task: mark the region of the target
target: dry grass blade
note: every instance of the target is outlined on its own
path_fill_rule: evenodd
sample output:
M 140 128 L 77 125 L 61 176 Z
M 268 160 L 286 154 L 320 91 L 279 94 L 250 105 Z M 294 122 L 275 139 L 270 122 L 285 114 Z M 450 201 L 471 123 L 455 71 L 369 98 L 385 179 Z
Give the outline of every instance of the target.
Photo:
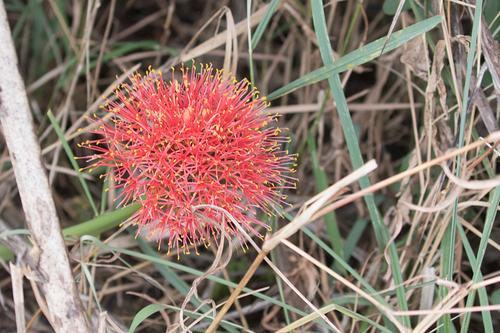
M 173 65 L 197 58 L 199 56 L 205 54 L 214 49 L 224 44 L 227 40 L 227 36 L 229 32 L 227 30 L 218 34 L 212 38 L 206 41 L 194 48 L 188 52 L 183 51 L 180 56 L 175 59 L 167 64 L 160 67 L 161 71 Z M 253 27 L 257 25 L 263 17 L 269 5 L 267 4 L 251 15 L 251 26 Z M 235 31 L 236 35 L 241 35 L 247 31 L 247 20 L 245 19 L 235 25 Z M 186 51 L 197 37 L 195 36 L 192 41 L 185 49 Z M 284 1 L 281 1 L 277 8 L 279 8 L 283 5 Z
M 401 323 L 395 316 L 392 309 L 388 308 L 384 305 L 379 302 L 374 298 L 334 271 L 293 244 L 285 239 L 284 238 L 281 242 L 301 256 L 305 258 L 312 263 L 354 291 L 359 295 L 363 297 L 372 303 L 384 313 L 399 330 L 401 332 L 410 332 L 410 330 Z
M 396 315 L 411 315 L 415 316 L 420 315 L 426 315 L 415 328 L 413 332 L 417 333 L 426 332 L 429 327 L 432 326 L 437 319 L 444 314 L 449 314 L 456 313 L 461 314 L 470 312 L 491 311 L 497 311 L 500 309 L 500 305 L 481 306 L 454 308 L 454 306 L 464 299 L 471 291 L 500 282 L 500 277 L 494 278 L 477 283 L 469 283 L 463 286 L 460 286 L 453 282 L 437 279 L 437 285 L 445 285 L 451 292 L 431 310 L 398 311 L 392 312 Z
M 183 313 L 190 300 L 193 295 L 198 299 L 199 299 L 197 288 L 201 281 L 202 281 L 208 276 L 217 273 L 227 266 L 231 258 L 232 253 L 231 238 L 224 229 L 216 222 L 201 213 L 196 212 L 199 218 L 207 223 L 209 223 L 219 230 L 221 237 L 215 258 L 212 264 L 202 277 L 196 278 L 193 282 L 190 290 L 186 296 L 180 311 L 180 326 L 183 332 L 190 332 L 190 330 L 185 326 Z M 224 243 L 227 238 L 229 248 L 228 255 L 224 262 L 219 266 L 224 250 Z M 213 309 L 215 318 L 215 302 L 212 300 L 203 300 L 196 310 L 193 312 L 195 312 L 202 308 L 205 304 L 210 303 Z M 202 318 L 202 316 L 190 324 L 189 328 L 197 324 Z
M 236 71 L 238 60 L 238 50 L 237 35 L 233 15 L 230 9 L 224 6 L 223 14 L 225 14 L 228 26 L 227 32 L 226 43 L 226 47 L 224 59 L 223 75 L 226 77 L 232 73 L 236 73 Z M 231 57 L 231 49 L 234 51 Z
M 18 333 L 26 333 L 25 326 L 24 298 L 23 287 L 23 278 L 24 276 L 22 267 L 18 267 L 11 262 L 10 263 L 10 268 L 12 283 L 13 294 L 13 298 L 15 306 L 15 314 L 17 330 Z
M 405 0 L 400 0 L 398 7 L 393 19 L 385 40 L 385 42 L 380 53 L 383 54 L 384 49 L 396 25 L 398 19 L 400 15 L 402 10 L 405 3 Z
M 479 181 L 468 181 L 459 178 L 454 175 L 448 167 L 447 163 L 443 162 L 441 165 L 445 173 L 449 180 L 457 185 L 466 189 L 482 190 L 483 189 L 493 188 L 500 185 L 500 178 L 488 180 Z
M 308 201 L 302 208 L 300 213 L 295 217 L 293 221 L 288 224 L 266 240 L 262 247 L 263 252 L 269 252 L 273 249 L 284 239 L 286 239 L 297 232 L 301 228 L 313 220 L 318 217 L 317 213 L 336 193 L 346 186 L 354 182 L 376 169 L 377 164 L 373 159 L 361 167 L 331 186 Z M 306 205 L 310 205 L 307 208 Z
M 483 14 L 481 17 L 481 27 L 482 37 L 485 41 L 481 44 L 484 52 L 485 58 L 489 68 L 493 81 L 495 87 L 497 100 L 500 101 L 500 51 L 498 48 L 498 43 L 494 40 L 490 30 L 486 21 Z M 475 0 L 468 0 L 469 4 L 475 6 L 476 2 Z M 469 11 L 470 11 L 472 16 L 474 16 L 472 7 L 468 7 Z

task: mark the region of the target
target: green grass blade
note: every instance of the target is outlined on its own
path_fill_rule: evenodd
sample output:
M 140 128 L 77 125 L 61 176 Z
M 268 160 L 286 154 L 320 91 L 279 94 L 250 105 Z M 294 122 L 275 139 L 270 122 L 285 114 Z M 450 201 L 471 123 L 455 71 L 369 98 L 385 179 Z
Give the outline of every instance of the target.
M 247 22 L 248 44 L 249 63 L 250 79 L 250 83 L 253 89 L 255 82 L 254 68 L 253 61 L 253 51 L 252 44 L 251 23 L 251 14 L 252 2 L 251 0 L 247 0 Z
M 93 294 L 93 296 L 99 310 L 99 312 L 102 312 L 102 309 L 99 301 L 98 294 L 96 291 L 94 282 L 93 281 L 92 276 L 86 264 L 82 262 L 81 267 L 88 282 Z
M 332 311 L 338 311 L 356 320 L 373 326 L 382 332 L 388 333 L 392 333 L 394 332 L 385 327 L 364 316 L 357 313 L 351 310 L 335 304 L 330 304 L 318 309 L 321 313 L 325 314 Z M 318 314 L 314 312 L 301 318 L 294 322 L 296 328 L 300 327 L 306 324 L 312 320 L 310 319 L 318 316 Z
M 30 235 L 30 231 L 26 229 L 13 229 L 15 230 L 10 230 L 0 234 L 0 238 L 7 237 L 13 235 Z
M 164 47 L 160 49 L 159 43 L 155 41 L 145 40 L 126 43 L 119 43 L 119 42 L 108 44 L 108 47 L 115 47 L 115 49 L 105 53 L 100 61 L 104 64 L 117 57 L 123 56 L 133 51 L 140 50 L 147 50 L 160 51 L 175 57 L 179 55 L 179 51 L 168 47 Z M 77 56 L 75 56 L 68 60 L 64 70 L 60 76 L 55 89 L 59 89 L 68 83 L 72 78 L 73 73 L 70 70 L 77 60 Z M 94 69 L 97 64 L 98 53 L 92 53 L 89 57 L 94 60 L 90 61 L 88 66 L 90 70 Z M 85 63 L 77 74 L 80 75 L 84 75 L 87 70 L 87 66 Z
M 150 304 L 143 308 L 135 315 L 131 325 L 128 332 L 133 333 L 138 326 L 146 319 L 150 316 L 160 311 L 168 308 L 168 306 L 157 304 Z
M 491 194 L 490 199 L 490 205 L 487 210 L 486 218 L 480 243 L 475 261 L 469 258 L 474 272 L 472 280 L 475 283 L 482 281 L 481 266 L 482 265 L 487 246 L 495 220 L 497 214 L 497 210 L 500 202 L 500 187 L 496 187 Z M 484 311 L 482 314 L 486 332 L 486 327 L 488 327 L 488 331 L 493 331 L 492 320 L 490 312 Z M 471 313 L 469 312 L 463 315 L 463 322 L 461 332 L 466 333 L 468 329 L 471 317 Z M 480 301 L 485 299 L 486 303 L 480 305 L 488 305 L 488 300 L 485 288 L 480 288 L 479 293 Z M 468 308 L 474 305 L 475 294 L 473 290 L 467 300 L 466 307 Z M 481 298 L 481 289 L 483 291 L 483 295 Z
M 327 64 L 323 67 L 310 73 L 271 93 L 267 98 L 269 101 L 275 99 L 302 87 L 327 79 L 333 75 L 337 74 L 351 68 L 361 65 L 374 59 L 379 56 L 384 44 L 385 38 L 381 38 L 359 49 L 352 52 L 336 61 Z M 442 21 L 442 16 L 435 16 L 392 34 L 384 50 L 385 53 L 402 45 L 417 36 L 433 28 Z
M 463 228 L 460 222 L 457 226 L 460 236 L 469 261 L 472 267 L 474 275 L 476 272 L 475 267 L 476 263 L 476 259 L 474 253 L 467 237 Z M 494 333 L 491 320 L 491 316 L 488 311 L 488 313 L 483 315 L 484 333 Z M 485 306 L 489 305 L 487 290 L 483 287 L 478 289 L 480 305 Z M 468 332 L 468 327 L 470 323 L 470 317 L 468 321 L 464 317 L 462 324 L 461 333 Z M 474 302 L 475 296 L 475 290 L 471 290 L 468 296 L 467 303 L 471 298 Z M 483 281 L 483 277 L 481 271 L 478 271 L 478 282 Z M 455 326 L 451 326 L 452 331 Z M 469 303 L 465 306 L 469 307 Z M 472 308 L 473 304 L 470 305 Z
M 69 227 L 62 230 L 63 236 L 74 236 L 81 237 L 85 235 L 96 235 L 115 227 L 129 218 L 142 206 L 138 205 L 131 205 L 122 209 L 118 209 L 112 212 L 74 226 Z M 6 261 L 12 260 L 13 256 L 12 252 L 3 245 L 0 245 L 0 258 Z
M 29 15 L 29 9 L 27 8 L 22 8 L 22 11 L 16 23 L 12 29 L 12 36 L 14 41 L 20 40 L 19 39 L 19 35 L 22 29 L 24 28 Z M 10 10 L 6 8 L 8 12 L 12 11 Z
M 357 4 L 355 12 L 351 20 L 351 22 L 348 29 L 346 37 L 342 46 L 342 48 L 339 57 L 342 57 L 345 53 L 350 40 L 350 38 L 354 29 L 356 25 L 356 23 L 359 17 L 360 12 L 364 5 L 361 1 Z
M 369 293 L 382 304 L 387 305 L 385 306 L 390 306 L 379 294 L 368 282 L 364 279 L 346 262 L 341 258 L 325 243 L 312 232 L 312 231 L 305 227 L 300 229 L 315 242 L 326 252 L 330 255 L 336 260 L 340 262 L 343 266 L 366 290 Z
M 343 251 L 344 251 L 345 261 L 348 262 L 351 256 L 354 249 L 358 243 L 367 226 L 369 221 L 363 218 L 358 218 L 353 225 L 349 233 L 344 242 Z
M 272 0 L 269 4 L 269 6 L 266 11 L 262 19 L 259 23 L 252 38 L 251 49 L 254 50 L 259 42 L 266 28 L 280 1 L 281 0 Z
M 104 180 L 101 197 L 101 209 L 100 214 L 103 215 L 106 209 L 106 205 L 108 196 L 109 180 L 106 176 L 106 179 Z M 108 174 L 110 167 L 106 167 L 106 171 L 105 174 Z
M 96 235 L 115 227 L 129 218 L 142 206 L 135 203 L 135 205 L 131 205 L 124 208 L 115 210 L 105 215 L 100 216 L 94 219 L 81 223 L 77 225 L 66 228 L 62 231 L 64 236 L 73 235 L 80 237 L 84 235 Z
M 408 308 L 402 274 L 398 256 L 396 248 L 382 219 L 374 200 L 373 193 L 364 197 L 369 211 L 380 251 L 382 254 L 388 244 L 388 251 L 391 263 L 391 269 L 396 287 L 398 306 L 401 311 L 407 311 Z M 341 83 L 338 72 L 328 78 L 334 99 L 336 102 L 339 115 L 353 166 L 355 170 L 363 165 L 363 161 L 352 121 L 347 105 L 347 101 L 343 92 Z M 325 67 L 335 63 L 327 31 L 322 2 L 319 0 L 311 0 L 314 25 L 320 47 L 320 51 Z M 363 189 L 371 185 L 366 175 L 359 180 L 360 185 Z M 406 326 L 410 328 L 411 324 L 408 316 L 402 316 L 402 323 Z M 412 34 L 394 33 L 395 38 L 402 35 L 408 36 Z M 434 20 L 436 24 L 441 21 L 440 17 Z M 381 42 L 383 46 L 384 41 L 382 38 Z
M 50 110 L 46 113 L 58 137 L 61 142 L 66 153 L 73 167 L 77 174 L 81 184 L 88 199 L 93 209 L 96 216 L 98 215 L 97 207 L 96 207 L 89 190 L 85 180 L 79 170 L 80 168 L 76 162 L 75 157 L 58 124 L 51 111 Z
M 321 192 L 327 189 L 329 185 L 326 173 L 319 164 L 316 146 L 314 138 L 311 132 L 308 130 L 307 136 L 307 140 L 313 172 L 316 182 L 318 192 Z M 339 256 L 344 260 L 343 246 L 335 212 L 331 212 L 323 216 L 328 235 L 334 251 Z M 336 261 L 335 265 L 344 276 L 346 273 L 345 268 Z
M 275 275 L 278 290 L 280 295 L 280 299 L 282 302 L 286 302 L 284 286 L 281 278 L 277 275 Z M 276 248 L 270 252 L 270 254 L 271 260 L 276 267 L 281 270 L 282 269 L 280 266 L 276 250 Z M 286 325 L 289 325 L 291 323 L 289 311 L 285 308 L 283 308 L 283 309 L 285 320 Z M 277 218 L 273 217 L 272 216 L 272 220 L 275 220 L 276 222 Z M 273 230 L 277 230 L 277 228 L 273 228 Z M 278 223 L 274 223 L 275 226 Z
M 157 304 L 150 304 L 139 311 L 136 315 L 129 329 L 128 333 L 133 333 L 138 326 L 146 319 L 150 316 L 162 310 L 169 309 L 178 312 L 181 310 L 172 306 Z M 246 329 L 239 325 L 223 320 L 221 322 L 221 326 L 227 325 L 234 329 L 238 332 Z M 196 319 L 200 317 L 200 315 L 191 311 L 185 309 L 184 314 L 188 317 L 194 318 Z M 213 316 L 208 315 L 201 321 L 209 322 L 213 322 Z
M 376 328 L 382 332 L 390 333 L 394 332 L 385 327 L 364 316 L 361 315 L 347 308 L 343 307 L 337 305 L 334 309 L 352 318 L 357 320 L 368 324 Z
M 452 216 L 443 236 L 442 244 L 441 248 L 442 252 L 441 261 L 441 275 L 443 279 L 453 281 L 454 254 L 455 250 L 455 238 L 457 229 L 458 217 L 458 197 L 454 203 Z M 459 135 L 458 148 L 463 147 L 465 132 L 466 120 L 466 116 L 469 94 L 469 89 L 472 71 L 474 64 L 475 53 L 479 28 L 481 20 L 481 10 L 477 10 L 475 13 L 468 58 L 466 77 L 463 91 L 463 95 Z M 438 331 L 440 333 L 449 333 L 451 329 L 451 314 L 446 314 L 440 318 L 439 323 L 441 326 Z M 447 297 L 448 291 L 447 287 L 441 286 L 439 292 L 441 298 Z M 457 177 L 460 177 L 461 156 L 457 156 Z M 476 8 L 482 8 L 482 0 L 476 1 Z

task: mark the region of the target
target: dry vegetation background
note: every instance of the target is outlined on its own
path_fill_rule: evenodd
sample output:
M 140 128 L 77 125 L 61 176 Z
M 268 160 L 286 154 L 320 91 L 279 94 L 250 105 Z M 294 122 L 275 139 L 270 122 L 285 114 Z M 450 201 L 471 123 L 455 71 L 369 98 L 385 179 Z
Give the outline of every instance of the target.
M 248 46 L 246 1 L 200 1 L 136 0 L 120 1 L 10 0 L 5 3 L 19 61 L 19 70 L 24 80 L 61 226 L 63 230 L 97 218 L 46 113 L 51 109 L 76 157 L 89 154 L 75 144 L 87 138 L 76 130 L 89 124 L 81 116 L 95 112 L 117 77 L 131 69 L 162 68 L 168 78 L 170 66 L 190 65 L 191 59 L 233 72 L 237 79 L 249 78 L 264 97 L 324 65 L 309 1 L 281 1 L 251 55 Z M 430 167 L 373 193 L 383 224 L 376 226 L 364 200 L 358 199 L 308 224 L 309 235 L 300 230 L 288 239 L 305 253 L 280 244 L 269 256 L 290 281 L 315 307 L 325 309 L 328 318 L 341 332 L 401 331 L 388 317 L 389 311 L 433 309 L 428 326 L 419 326 L 427 313 L 409 316 L 396 314 L 403 324 L 419 332 L 435 329 L 441 331 L 498 332 L 500 316 L 495 308 L 465 316 L 472 307 L 500 304 L 498 289 L 500 234 L 495 217 L 498 195 L 495 188 L 496 153 L 489 153 L 484 161 L 462 173 L 462 191 L 442 176 L 441 166 Z M 459 117 L 467 74 L 467 57 L 473 31 L 472 1 L 435 1 L 413 1 L 414 9 L 404 10 L 397 20 L 395 31 L 437 14 L 444 15 L 444 23 L 407 43 L 369 62 L 340 73 L 343 94 L 347 100 L 354 131 L 347 140 L 357 139 L 364 162 L 375 158 L 379 167 L 369 175 L 371 185 L 447 153 L 460 129 Z M 101 241 L 114 238 L 97 254 L 94 238 L 66 240 L 73 269 L 83 258 L 85 269 L 79 267 L 74 275 L 94 332 L 101 312 L 107 311 L 107 332 L 128 331 L 138 312 L 151 304 L 169 305 L 143 319 L 135 332 L 176 331 L 179 320 L 179 310 L 194 279 L 212 265 L 217 247 L 203 249 L 199 256 L 169 254 L 135 235 L 133 225 L 126 231 L 117 227 L 128 216 L 118 216 L 102 229 L 84 224 L 83 229 L 71 229 L 65 234 L 97 236 Z M 352 161 L 328 80 L 321 80 L 274 99 L 267 111 L 282 113 L 278 126 L 288 129 L 293 139 L 289 151 L 299 153 L 297 189 L 286 192 L 294 208 L 286 210 L 292 219 L 306 201 L 353 171 Z M 275 332 L 313 312 L 265 262 L 259 266 L 247 286 L 259 294 L 242 296 L 223 319 L 241 326 L 233 331 Z M 387 35 L 394 17 L 383 12 L 384 0 L 348 1 L 323 2 L 329 40 L 337 59 Z M 482 85 L 471 96 L 470 115 L 460 147 L 498 129 L 497 86 L 493 84 L 500 71 L 498 42 L 486 39 L 488 31 L 498 41 L 498 2 L 490 0 L 484 2 L 487 26 L 482 25 L 477 35 L 481 52 L 472 71 L 471 88 L 476 87 L 476 75 L 483 63 L 488 67 Z M 24 215 L 4 138 L 0 135 L 0 232 L 26 228 Z M 15 260 L 4 248 L 0 273 L 0 332 L 16 332 L 9 260 Z M 43 302 L 39 287 L 24 278 L 24 314 L 30 332 L 53 332 L 53 328 L 39 309 Z M 253 248 L 245 252 L 236 246 L 229 264 L 215 276 L 238 283 L 258 253 Z M 85 173 L 86 183 L 102 217 L 115 210 L 112 190 L 105 198 L 99 173 Z M 212 299 L 218 304 L 226 300 L 233 289 L 207 278 L 198 285 L 200 299 Z M 302 323 L 294 332 L 326 332 L 333 329 L 321 319 Z M 466 167 L 489 149 L 485 146 L 462 156 L 462 165 L 454 159 L 449 168 Z M 0 239 L 21 256 L 26 237 L 23 233 Z M 311 262 L 305 252 L 339 274 L 341 281 Z M 252 13 L 265 13 L 267 1 L 252 1 Z M 453 253 L 452 279 L 446 281 L 446 261 Z M 285 219 L 265 220 L 277 230 L 289 221 Z M 342 196 L 361 190 L 355 181 Z M 202 321 L 189 329 L 204 332 L 207 326 Z M 257 15 L 252 22 L 252 34 L 263 17 Z M 446 317 L 444 310 L 454 307 L 463 309 Z M 389 238 L 378 238 L 376 229 L 388 231 Z M 344 258 L 344 263 L 332 258 L 331 249 Z M 228 29 L 230 39 L 214 37 Z M 479 187 L 469 187 L 477 180 L 486 181 Z M 358 291 L 363 291 L 375 297 L 369 300 Z M 453 213 L 454 199 L 458 198 L 457 212 Z M 446 230 L 449 224 L 457 223 L 452 232 Z M 26 257 L 16 259 L 23 268 Z M 449 299 L 440 297 L 449 290 Z M 187 311 L 197 308 L 189 303 Z

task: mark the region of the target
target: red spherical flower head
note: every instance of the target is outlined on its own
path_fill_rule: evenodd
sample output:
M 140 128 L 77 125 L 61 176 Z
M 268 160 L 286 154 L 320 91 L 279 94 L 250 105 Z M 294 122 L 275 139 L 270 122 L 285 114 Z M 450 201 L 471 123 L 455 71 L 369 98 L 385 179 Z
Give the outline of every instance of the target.
M 295 156 L 280 150 L 280 143 L 289 141 L 289 138 L 279 136 L 281 129 L 268 127 L 268 123 L 276 120 L 274 115 L 262 113 L 267 105 L 265 100 L 256 96 L 256 91 L 249 88 L 248 81 L 237 82 L 234 78 L 224 77 L 220 71 L 215 71 L 209 66 L 202 67 L 200 73 L 182 67 L 182 81 L 176 81 L 173 73 L 171 83 L 164 82 L 161 72 L 149 71 L 144 77 L 137 73 L 130 78 L 132 85 L 123 84 L 114 91 L 118 102 L 109 101 L 103 108 L 110 112 L 111 125 L 93 115 L 100 127 L 93 132 L 104 137 L 81 144 L 101 154 L 86 157 L 96 162 L 88 168 L 111 167 L 105 176 L 116 181 L 116 188 L 121 188 L 120 205 L 134 201 L 143 205 L 131 218 L 135 218 L 139 227 L 149 225 L 149 237 L 156 234 L 160 241 L 167 232 L 169 238 L 168 247 L 188 249 L 188 245 L 202 241 L 209 246 L 210 235 L 220 231 L 213 223 L 217 223 L 232 235 L 241 236 L 240 232 L 225 214 L 224 210 L 251 232 L 262 237 L 250 224 L 255 223 L 267 227 L 264 223 L 248 215 L 248 211 L 255 214 L 258 207 L 268 214 L 280 213 L 285 197 L 280 193 L 283 188 L 294 188 L 295 178 L 286 175 L 296 160 Z

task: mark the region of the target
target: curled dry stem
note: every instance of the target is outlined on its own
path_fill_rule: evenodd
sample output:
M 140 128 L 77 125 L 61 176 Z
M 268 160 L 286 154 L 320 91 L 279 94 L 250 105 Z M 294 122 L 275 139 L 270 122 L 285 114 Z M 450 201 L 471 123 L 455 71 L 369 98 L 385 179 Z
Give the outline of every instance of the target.
M 197 287 L 201 281 L 205 279 L 208 276 L 216 273 L 226 267 L 230 260 L 232 253 L 231 238 L 223 227 L 217 222 L 199 212 L 194 212 L 198 217 L 204 221 L 210 224 L 221 231 L 221 239 L 218 248 L 215 260 L 208 270 L 201 276 L 195 279 L 190 290 L 187 295 L 180 309 L 180 325 L 182 332 L 186 332 L 190 331 L 188 327 L 185 327 L 183 313 L 193 294 L 199 301 L 199 297 L 197 291 Z M 229 245 L 228 255 L 225 261 L 219 266 L 224 249 L 224 241 L 227 237 Z M 208 303 L 211 303 L 214 315 L 215 318 L 215 311 L 216 305 L 213 300 L 209 299 L 210 300 L 203 300 L 196 310 L 194 312 L 198 311 L 203 306 Z M 191 327 L 198 323 L 203 317 L 202 316 L 189 325 Z

